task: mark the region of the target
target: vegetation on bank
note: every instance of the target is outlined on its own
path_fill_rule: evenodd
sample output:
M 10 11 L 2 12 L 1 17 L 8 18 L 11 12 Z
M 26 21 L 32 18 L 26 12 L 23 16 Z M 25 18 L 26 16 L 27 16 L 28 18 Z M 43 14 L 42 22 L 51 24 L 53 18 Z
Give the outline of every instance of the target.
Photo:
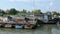
M 10 9 L 9 9 L 5 11 L 1 9 L 0 10 L 0 16 L 10 16 L 8 15 L 18 16 L 19 13 L 19 15 L 24 14 L 43 14 L 43 11 L 42 13 L 40 9 L 36 10 L 28 11 L 24 9 L 20 11 L 15 9 L 16 8 L 12 8 Z M 58 11 L 51 11 L 53 12 L 48 11 L 44 13 L 47 13 L 45 14 L 51 13 L 49 14 L 60 16 L 60 13 L 56 12 Z

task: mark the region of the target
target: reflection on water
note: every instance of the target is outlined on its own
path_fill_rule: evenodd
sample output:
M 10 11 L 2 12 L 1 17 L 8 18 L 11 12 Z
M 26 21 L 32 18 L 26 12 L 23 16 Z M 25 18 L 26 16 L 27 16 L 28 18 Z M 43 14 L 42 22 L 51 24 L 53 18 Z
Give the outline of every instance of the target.
M 56 24 L 50 25 L 52 24 L 48 25 L 44 25 L 39 28 L 40 27 L 36 28 L 38 29 L 32 30 L 21 29 L 17 29 L 5 28 L 0 28 L 0 34 L 60 34 L 60 26 L 59 28 L 60 24 L 58 27 Z

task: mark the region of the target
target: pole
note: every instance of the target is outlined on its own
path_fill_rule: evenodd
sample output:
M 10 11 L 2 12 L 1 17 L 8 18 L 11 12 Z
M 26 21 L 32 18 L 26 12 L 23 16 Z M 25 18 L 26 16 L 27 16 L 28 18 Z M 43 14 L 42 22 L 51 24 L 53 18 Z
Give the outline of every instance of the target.
M 35 10 L 35 7 L 34 9 L 35 5 L 35 0 L 33 0 L 33 10 Z M 34 11 L 33 13 L 33 24 L 34 22 Z M 34 29 L 33 32 L 32 34 L 34 34 Z
M 33 0 L 33 11 L 36 9 L 34 8 L 35 6 L 35 0 Z M 34 22 L 34 11 L 33 13 L 33 24 Z

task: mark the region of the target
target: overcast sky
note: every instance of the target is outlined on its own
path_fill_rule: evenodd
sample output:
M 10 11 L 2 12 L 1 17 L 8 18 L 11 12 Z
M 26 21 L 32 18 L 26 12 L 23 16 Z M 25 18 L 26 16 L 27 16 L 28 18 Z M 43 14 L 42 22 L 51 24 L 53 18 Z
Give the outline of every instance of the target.
M 41 12 L 45 11 L 44 12 L 49 10 L 50 11 L 60 11 L 60 0 L 0 0 L 0 8 L 4 10 L 12 8 L 16 8 L 18 10 L 26 9 L 27 10 L 39 9 L 43 11 Z

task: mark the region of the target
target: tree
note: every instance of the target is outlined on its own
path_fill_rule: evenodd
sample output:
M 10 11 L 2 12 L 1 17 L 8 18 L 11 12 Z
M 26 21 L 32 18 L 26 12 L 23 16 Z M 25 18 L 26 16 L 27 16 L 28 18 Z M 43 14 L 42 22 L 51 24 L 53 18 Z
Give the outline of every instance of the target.
M 32 11 L 32 13 L 37 14 L 42 14 L 41 10 L 36 10 Z
M 19 12 L 14 8 L 9 9 L 11 10 L 7 10 L 7 13 L 13 15 L 17 14 Z
M 49 11 L 47 11 L 46 14 L 51 14 L 51 12 Z
M 60 12 L 59 14 L 57 11 L 52 11 L 52 15 L 56 17 L 59 17 L 60 16 Z
M 54 15 L 55 15 L 59 14 L 55 11 L 52 11 L 53 16 Z
M 0 14 L 2 17 L 5 13 L 5 11 L 1 9 L 0 10 Z
M 24 9 L 20 12 L 23 13 L 27 13 L 27 10 Z
M 29 14 L 32 14 L 32 12 L 30 11 L 26 12 Z

